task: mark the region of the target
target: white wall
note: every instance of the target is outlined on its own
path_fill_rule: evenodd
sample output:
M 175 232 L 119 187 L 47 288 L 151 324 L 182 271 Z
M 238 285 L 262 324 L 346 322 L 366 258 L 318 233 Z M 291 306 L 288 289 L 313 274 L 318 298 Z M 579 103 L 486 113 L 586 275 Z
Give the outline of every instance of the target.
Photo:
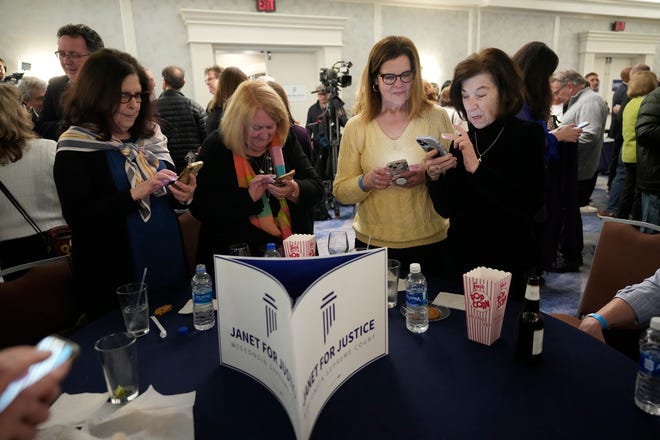
M 427 67 L 423 74 L 426 79 L 439 82 L 452 77 L 454 65 L 470 53 L 484 47 L 495 46 L 512 53 L 529 40 L 540 40 L 553 47 L 560 57 L 560 68 L 577 68 L 579 59 L 578 34 L 589 30 L 608 31 L 614 20 L 626 20 L 626 33 L 660 34 L 660 5 L 632 0 L 621 2 L 592 1 L 588 2 L 571 2 L 559 0 L 554 2 L 492 1 L 487 2 L 418 0 L 378 1 L 325 0 L 321 2 L 305 0 L 277 0 L 277 14 L 348 17 L 343 35 L 342 59 L 353 62 L 353 86 L 345 90 L 342 95 L 348 110 L 352 106 L 354 93 L 371 46 L 382 36 L 392 34 L 405 34 L 414 40 Z M 255 2 L 250 0 L 67 0 L 56 2 L 49 0 L 30 0 L 19 5 L 7 0 L 0 0 L 2 39 L 0 55 L 6 62 L 10 72 L 17 71 L 20 61 L 32 62 L 34 72 L 45 78 L 62 73 L 53 52 L 56 48 L 56 30 L 65 23 L 86 23 L 99 32 L 107 46 L 124 50 L 135 46 L 138 59 L 158 77 L 162 68 L 171 63 L 185 68 L 187 83 L 182 92 L 192 97 L 196 85 L 203 80 L 203 72 L 197 67 L 192 72 L 191 50 L 186 39 L 186 31 L 179 9 L 221 10 L 245 12 L 256 12 Z M 269 30 L 265 27 L 262 31 L 264 41 L 268 41 Z M 205 106 L 210 96 L 196 97 Z M 213 50 L 198 56 L 213 58 Z M 653 57 L 660 61 L 660 46 Z M 131 12 L 132 17 L 122 16 L 122 10 Z M 123 41 L 134 34 L 135 42 Z M 312 70 L 329 66 L 317 65 Z M 481 2 L 485 7 L 472 6 Z

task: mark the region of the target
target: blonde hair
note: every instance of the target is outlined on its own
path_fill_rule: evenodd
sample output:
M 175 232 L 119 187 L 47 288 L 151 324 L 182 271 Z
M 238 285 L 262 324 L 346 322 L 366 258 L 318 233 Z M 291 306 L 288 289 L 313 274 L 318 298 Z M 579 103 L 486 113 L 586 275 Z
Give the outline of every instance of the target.
M 411 68 L 415 76 L 411 83 L 410 94 L 407 104 L 408 116 L 414 118 L 429 110 L 433 104 L 425 98 L 421 73 L 421 65 L 417 50 L 412 40 L 403 36 L 387 36 L 376 43 L 370 52 L 367 64 L 363 70 L 356 98 L 354 109 L 355 114 L 362 113 L 368 121 L 375 119 L 382 111 L 382 97 L 378 88 L 378 75 L 383 64 L 388 61 L 399 57 L 403 55 L 408 57 Z
M 21 102 L 21 97 L 17 87 L 9 84 L 0 84 L 0 165 L 6 165 L 11 162 L 15 162 L 21 159 L 23 152 L 27 147 L 26 140 L 38 137 L 33 131 L 33 123 L 29 114 L 23 106 Z
M 249 127 L 256 112 L 261 109 L 271 117 L 276 123 L 276 131 L 283 146 L 288 135 L 289 127 L 289 120 L 286 108 L 278 94 L 267 84 L 261 81 L 250 80 L 241 83 L 237 88 L 224 111 L 220 127 L 223 143 L 232 151 L 241 156 L 245 156 L 247 140 L 245 136 L 246 131 Z

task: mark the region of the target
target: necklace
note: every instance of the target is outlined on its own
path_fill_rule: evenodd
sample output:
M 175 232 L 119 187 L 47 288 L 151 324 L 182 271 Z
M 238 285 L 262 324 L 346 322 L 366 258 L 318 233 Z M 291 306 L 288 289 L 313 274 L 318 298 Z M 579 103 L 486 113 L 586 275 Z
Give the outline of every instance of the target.
M 273 169 L 272 168 L 272 162 L 269 153 L 265 152 L 263 155 L 258 157 L 248 156 L 248 160 L 251 166 L 255 172 L 261 174 L 265 174 L 267 170 L 268 174 L 272 174 Z
M 475 130 L 475 143 L 476 151 L 478 155 L 478 161 L 481 162 L 481 158 L 492 148 L 499 139 L 503 132 L 506 126 L 507 125 L 504 125 L 497 135 L 494 141 L 485 149 L 483 153 L 479 152 L 478 139 L 477 133 Z

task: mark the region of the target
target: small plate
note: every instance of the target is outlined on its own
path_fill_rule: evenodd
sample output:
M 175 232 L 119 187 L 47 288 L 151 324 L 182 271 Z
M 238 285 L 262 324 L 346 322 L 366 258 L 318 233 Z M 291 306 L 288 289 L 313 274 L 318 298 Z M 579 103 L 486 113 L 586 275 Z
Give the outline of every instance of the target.
M 442 320 L 448 317 L 451 313 L 449 308 L 443 306 L 439 306 L 432 304 L 428 304 L 429 314 L 429 322 L 433 322 Z M 405 318 L 406 314 L 406 308 L 404 304 L 400 308 L 401 313 Z

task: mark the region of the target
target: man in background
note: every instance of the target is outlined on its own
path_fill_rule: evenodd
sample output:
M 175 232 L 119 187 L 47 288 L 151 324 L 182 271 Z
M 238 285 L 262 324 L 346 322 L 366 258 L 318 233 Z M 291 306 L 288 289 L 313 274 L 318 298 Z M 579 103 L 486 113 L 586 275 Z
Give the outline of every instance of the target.
M 578 207 L 588 207 L 597 179 L 597 170 L 603 145 L 603 138 L 608 110 L 604 100 L 588 86 L 587 80 L 574 70 L 563 70 L 555 74 L 554 78 L 557 82 L 555 96 L 562 102 L 566 104 L 561 120 L 562 125 L 588 123 L 582 130 L 577 145 L 577 199 Z M 574 238 L 563 238 L 560 246 L 562 250 L 562 260 L 558 262 L 555 272 L 578 272 L 582 263 L 583 237 L 581 211 L 576 211 L 576 243 L 572 243 Z
M 609 138 L 614 139 L 612 154 L 608 171 L 608 178 L 607 187 L 609 191 L 608 205 L 606 210 L 599 211 L 599 215 L 606 216 L 614 216 L 618 202 L 622 185 L 620 184 L 613 185 L 615 178 L 619 179 L 622 183 L 624 177 L 625 169 L 619 161 L 619 156 L 623 142 L 622 127 L 622 122 L 623 106 L 628 99 L 627 93 L 632 67 L 625 67 L 620 73 L 622 82 L 613 94 L 611 118 L 611 123 L 608 135 Z
M 57 141 L 61 131 L 60 124 L 62 117 L 61 97 L 63 93 L 77 77 L 80 70 L 90 55 L 100 49 L 104 48 L 103 41 L 97 32 L 83 24 L 68 24 L 60 28 L 57 33 L 58 41 L 55 55 L 59 60 L 65 75 L 53 78 L 49 81 L 44 100 L 43 108 L 36 125 L 35 130 L 41 137 Z
M 47 86 L 46 82 L 36 77 L 23 77 L 18 86 L 22 101 L 23 106 L 27 109 L 31 116 L 33 123 L 37 123 L 40 113 L 42 112 Z
M 599 92 L 599 86 L 600 82 L 598 74 L 594 72 L 591 72 L 585 75 L 585 80 L 589 83 L 589 87 L 595 92 Z
M 204 69 L 205 82 L 212 97 L 215 96 L 217 89 L 220 76 L 222 72 L 223 68 L 217 65 L 213 65 L 208 67 Z M 209 107 L 210 103 L 213 99 L 212 98 L 207 107 L 206 112 L 210 111 Z
M 195 153 L 200 146 L 206 135 L 206 123 L 207 115 L 204 109 L 196 102 L 184 96 L 180 90 L 185 84 L 185 71 L 176 65 L 166 66 L 162 71 L 163 85 L 163 91 L 156 101 L 162 132 L 168 139 L 168 148 L 174 161 L 177 173 L 180 173 L 187 164 L 186 155 L 190 152 Z

